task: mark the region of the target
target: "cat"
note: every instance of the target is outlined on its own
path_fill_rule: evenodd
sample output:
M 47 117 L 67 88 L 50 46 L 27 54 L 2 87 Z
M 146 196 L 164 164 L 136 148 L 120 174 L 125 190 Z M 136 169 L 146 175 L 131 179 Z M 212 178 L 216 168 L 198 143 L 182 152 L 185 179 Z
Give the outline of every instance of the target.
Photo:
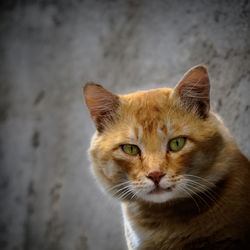
M 212 112 L 210 108 L 210 83 L 207 68 L 203 63 L 190 69 L 173 89 L 167 88 L 142 91 L 126 95 L 116 95 L 105 89 L 100 85 L 93 83 L 86 84 L 84 88 L 85 101 L 97 130 L 91 142 L 89 152 L 92 163 L 92 170 L 104 190 L 121 201 L 125 232 L 128 249 L 175 249 L 250 249 L 250 164 L 248 160 L 240 151 L 235 140 L 218 115 Z

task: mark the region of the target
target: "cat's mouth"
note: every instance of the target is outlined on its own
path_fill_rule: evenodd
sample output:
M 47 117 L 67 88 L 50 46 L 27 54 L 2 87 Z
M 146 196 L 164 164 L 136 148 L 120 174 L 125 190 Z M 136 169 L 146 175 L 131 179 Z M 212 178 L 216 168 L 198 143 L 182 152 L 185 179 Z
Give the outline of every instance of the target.
M 174 186 L 173 184 L 172 186 L 166 187 L 168 188 L 163 188 L 159 186 L 157 186 L 152 190 L 147 194 L 161 194 L 167 192 L 171 192 L 173 190 Z

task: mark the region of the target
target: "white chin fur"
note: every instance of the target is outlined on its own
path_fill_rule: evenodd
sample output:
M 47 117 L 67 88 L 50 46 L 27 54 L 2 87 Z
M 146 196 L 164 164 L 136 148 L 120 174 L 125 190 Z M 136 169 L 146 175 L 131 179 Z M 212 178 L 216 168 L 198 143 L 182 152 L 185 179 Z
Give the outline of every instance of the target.
M 137 196 L 146 201 L 148 201 L 156 203 L 161 203 L 174 199 L 172 198 L 176 198 L 176 195 L 174 195 L 174 192 L 170 191 L 171 192 L 166 192 L 158 194 L 141 194 Z
M 184 193 L 180 190 L 175 188 L 173 190 L 160 193 L 155 193 L 151 194 L 147 192 L 139 192 L 137 196 L 142 199 L 146 201 L 157 203 L 163 203 L 171 200 L 175 200 L 175 199 L 188 197 L 187 194 L 188 193 Z

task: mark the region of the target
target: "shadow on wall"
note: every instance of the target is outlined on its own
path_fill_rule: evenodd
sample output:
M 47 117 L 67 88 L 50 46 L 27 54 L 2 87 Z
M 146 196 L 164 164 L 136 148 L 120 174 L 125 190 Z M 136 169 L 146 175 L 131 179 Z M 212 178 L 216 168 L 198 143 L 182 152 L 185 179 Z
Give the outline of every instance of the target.
M 87 152 L 94 129 L 83 100 L 82 82 L 94 81 L 117 93 L 125 93 L 143 89 L 174 86 L 184 72 L 194 65 L 205 61 L 209 68 L 212 87 L 212 106 L 224 119 L 227 125 L 236 137 L 243 152 L 250 157 L 250 134 L 248 126 L 250 117 L 250 84 L 250 39 L 249 23 L 250 15 L 250 3 L 246 1 L 231 2 L 225 1 L 142 1 L 51 1 L 5 1 L 1 4 L 0 39 L 0 53 L 2 59 L 0 69 L 0 182 L 0 248 L 4 250 L 67 249 L 111 250 L 126 249 L 124 237 L 120 207 L 118 203 L 102 193 L 91 174 Z

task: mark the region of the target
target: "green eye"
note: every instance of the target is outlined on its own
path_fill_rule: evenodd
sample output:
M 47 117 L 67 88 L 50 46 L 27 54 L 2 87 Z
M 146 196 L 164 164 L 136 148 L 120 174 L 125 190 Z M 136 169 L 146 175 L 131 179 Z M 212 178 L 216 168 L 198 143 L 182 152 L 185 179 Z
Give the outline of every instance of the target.
M 170 151 L 176 152 L 182 149 L 185 143 L 186 139 L 185 137 L 181 137 L 173 139 L 169 142 L 169 147 Z
M 136 155 L 138 154 L 140 150 L 139 149 L 136 145 L 126 144 L 124 145 L 121 146 L 121 147 L 123 151 L 127 154 L 132 155 Z

